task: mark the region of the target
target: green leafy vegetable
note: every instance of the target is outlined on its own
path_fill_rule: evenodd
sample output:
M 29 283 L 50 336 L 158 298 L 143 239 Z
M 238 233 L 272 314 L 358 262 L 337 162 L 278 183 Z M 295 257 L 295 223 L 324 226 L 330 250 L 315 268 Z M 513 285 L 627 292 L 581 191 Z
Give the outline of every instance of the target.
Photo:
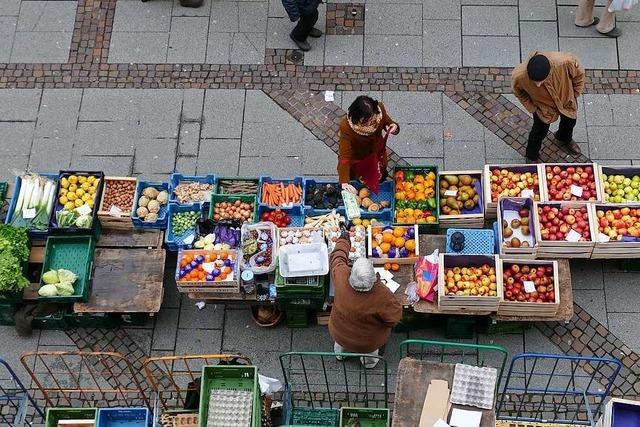
M 78 214 L 73 210 L 63 209 L 56 212 L 56 220 L 59 228 L 66 228 L 73 227 L 77 218 L 78 218 Z
M 49 270 L 42 275 L 42 279 L 45 284 L 55 284 L 60 282 L 57 271 L 55 270 Z
M 29 246 L 29 240 L 26 228 L 19 228 L 6 224 L 0 224 L 0 253 L 9 252 L 20 261 L 24 262 L 28 261 L 30 253 Z
M 23 275 L 23 273 L 20 260 L 8 251 L 2 251 L 0 254 L 0 292 L 19 292 L 29 285 L 29 281 Z

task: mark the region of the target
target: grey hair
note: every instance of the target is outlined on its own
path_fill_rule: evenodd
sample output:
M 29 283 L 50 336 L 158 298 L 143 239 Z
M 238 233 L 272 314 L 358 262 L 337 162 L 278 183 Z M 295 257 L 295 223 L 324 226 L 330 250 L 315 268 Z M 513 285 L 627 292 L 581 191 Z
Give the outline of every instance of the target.
M 354 290 L 361 292 L 366 292 L 372 289 L 377 279 L 377 277 L 371 260 L 364 258 L 359 258 L 355 260 L 349 278 L 349 283 Z

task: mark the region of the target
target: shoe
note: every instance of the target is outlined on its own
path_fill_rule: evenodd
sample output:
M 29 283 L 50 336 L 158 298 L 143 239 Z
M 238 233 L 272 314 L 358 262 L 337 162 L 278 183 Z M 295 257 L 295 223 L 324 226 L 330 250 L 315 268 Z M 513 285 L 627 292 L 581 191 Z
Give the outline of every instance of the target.
M 526 164 L 537 164 L 539 161 L 539 157 L 531 158 L 527 156 L 528 157 L 525 157 Z
M 614 28 L 608 32 L 604 33 L 599 32 L 599 33 L 608 37 L 615 38 L 620 37 L 622 34 L 621 29 L 620 31 L 617 27 L 615 28 Z
M 316 28 L 312 28 L 309 34 L 309 36 L 315 38 L 319 38 L 323 35 L 322 31 Z
M 581 152 L 580 148 L 576 142 L 573 139 L 569 141 L 563 141 L 558 138 L 555 132 L 554 131 L 554 136 L 557 141 L 561 143 L 561 144 L 565 149 L 567 151 L 571 154 L 575 156 L 577 156 L 581 154 Z
M 290 33 L 290 37 L 298 47 L 300 50 L 305 51 L 305 52 L 310 50 L 311 48 L 310 44 L 305 41 L 300 41 L 294 38 Z
M 598 17 L 594 17 L 594 18 L 591 24 L 587 25 L 582 25 L 574 24 L 578 27 L 582 28 L 586 28 L 597 25 L 600 21 Z
M 362 357 L 360 357 L 360 360 L 363 366 L 367 369 L 372 369 L 376 367 L 380 359 L 378 358 L 374 358 L 373 362 L 370 362 L 365 359 L 369 359 L 368 358 Z

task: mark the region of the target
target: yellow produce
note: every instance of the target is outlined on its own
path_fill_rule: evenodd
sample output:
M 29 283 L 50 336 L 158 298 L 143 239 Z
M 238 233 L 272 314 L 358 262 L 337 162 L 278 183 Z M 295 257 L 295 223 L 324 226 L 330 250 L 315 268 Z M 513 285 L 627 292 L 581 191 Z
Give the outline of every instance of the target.
M 67 202 L 64 206 L 65 209 L 70 210 L 74 209 L 75 207 L 74 203 L 72 202 Z
M 70 201 L 75 201 L 77 198 L 77 196 L 75 192 L 68 192 L 67 195 L 67 199 Z
M 81 199 L 76 199 L 75 202 L 75 206 L 77 207 L 81 207 L 84 203 L 85 202 Z
M 61 186 L 63 189 L 67 189 L 69 186 L 69 182 L 67 178 L 62 178 L 61 181 Z
M 61 196 L 59 199 L 59 203 L 62 205 L 65 205 L 68 201 L 68 200 L 65 196 Z
M 81 207 L 85 204 L 92 208 L 95 204 L 95 199 L 97 188 L 100 182 L 101 181 L 94 176 L 85 176 L 70 175 L 70 176 L 61 178 L 60 184 L 61 186 L 59 193 L 58 202 L 65 208 L 70 210 Z

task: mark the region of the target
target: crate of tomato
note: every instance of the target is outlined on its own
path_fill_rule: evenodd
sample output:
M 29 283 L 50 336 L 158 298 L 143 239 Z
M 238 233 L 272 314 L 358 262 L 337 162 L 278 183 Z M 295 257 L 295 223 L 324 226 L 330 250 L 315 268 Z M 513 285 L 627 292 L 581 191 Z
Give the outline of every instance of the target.
M 300 227 L 304 226 L 304 218 L 301 206 L 288 209 L 274 209 L 274 210 L 261 206 L 259 209 L 258 214 L 261 222 L 272 222 L 279 228 L 290 227 L 288 226 L 296 227 Z

